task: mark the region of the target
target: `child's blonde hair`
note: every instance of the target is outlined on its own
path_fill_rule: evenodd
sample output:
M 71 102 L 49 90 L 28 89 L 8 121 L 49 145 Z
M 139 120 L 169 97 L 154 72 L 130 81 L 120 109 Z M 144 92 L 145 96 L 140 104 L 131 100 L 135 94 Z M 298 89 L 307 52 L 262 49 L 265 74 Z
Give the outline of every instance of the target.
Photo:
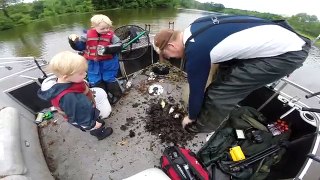
M 109 18 L 108 16 L 101 14 L 96 14 L 98 15 L 94 15 L 91 19 L 91 23 L 92 27 L 96 27 L 97 26 L 102 22 L 106 23 L 109 27 L 112 27 L 112 22 Z
M 64 51 L 55 55 L 51 60 L 49 64 L 49 70 L 57 76 L 59 77 L 65 75 L 69 76 L 75 73 L 83 71 L 87 71 L 88 66 L 87 63 L 86 59 L 82 56 L 72 52 L 68 51 Z

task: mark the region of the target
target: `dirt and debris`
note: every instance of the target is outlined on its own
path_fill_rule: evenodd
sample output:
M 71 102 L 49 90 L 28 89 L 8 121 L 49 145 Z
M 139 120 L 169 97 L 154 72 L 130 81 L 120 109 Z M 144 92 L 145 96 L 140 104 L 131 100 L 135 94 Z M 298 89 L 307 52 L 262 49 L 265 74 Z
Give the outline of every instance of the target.
M 135 117 L 128 117 L 130 118 L 126 118 L 126 123 L 125 124 L 120 126 L 120 128 L 122 131 L 126 131 L 128 128 L 129 127 L 133 124 L 134 124 Z
M 137 108 L 140 104 L 139 103 L 135 103 L 131 106 L 134 108 Z
M 151 99 L 146 99 L 149 106 L 147 110 L 147 115 L 143 119 L 145 122 L 145 130 L 150 133 L 154 135 L 161 140 L 161 143 L 171 143 L 184 146 L 188 141 L 192 140 L 195 136 L 195 134 L 191 134 L 185 131 L 182 127 L 181 123 L 183 118 L 186 114 L 184 109 L 175 99 L 171 94 L 172 92 L 177 90 L 181 90 L 181 86 L 177 85 L 170 87 L 165 85 L 164 89 L 167 93 L 162 96 L 166 100 L 158 98 Z M 148 90 L 151 86 L 159 83 L 159 80 L 163 80 L 164 85 L 166 81 L 185 82 L 186 82 L 186 77 L 180 70 L 169 65 L 164 65 L 163 67 L 155 64 L 148 68 L 149 70 L 144 73 L 145 76 L 150 77 L 151 72 L 155 78 L 151 80 L 142 80 L 134 86 L 137 91 L 144 96 L 149 95 Z M 124 131 L 128 129 L 132 122 L 128 122 L 128 118 L 126 124 L 119 128 Z M 132 104 L 132 108 L 138 108 L 141 104 L 136 102 Z M 165 71 L 165 73 L 159 72 L 158 73 L 159 67 Z M 129 136 L 132 135 L 131 130 Z M 167 74 L 169 71 L 170 70 L 170 74 Z M 164 97 L 167 95 L 170 97 Z M 172 112 L 172 108 L 174 109 Z
M 160 64 L 160 65 L 152 67 L 152 70 L 155 74 L 160 75 L 165 75 L 169 74 L 170 67 L 164 64 Z
M 132 130 L 129 131 L 129 136 L 130 138 L 135 137 L 135 132 Z
M 123 138 L 122 139 L 122 140 L 116 143 L 117 145 L 122 146 L 129 144 L 128 143 L 127 139 Z
M 130 125 L 133 124 L 133 123 L 135 119 L 134 117 L 128 117 L 130 118 L 126 118 L 126 125 Z
M 152 100 L 150 105 L 147 111 L 147 116 L 145 119 L 146 123 L 145 130 L 158 137 L 161 141 L 161 143 L 171 143 L 182 146 L 186 145 L 188 141 L 192 140 L 195 136 L 195 134 L 189 133 L 183 129 L 181 124 L 182 120 L 186 113 L 182 106 L 178 104 L 171 104 L 165 101 L 165 106 L 163 107 L 163 100 Z M 173 112 L 169 112 L 173 110 L 174 108 Z
M 122 131 L 126 131 L 128 129 L 126 125 L 121 125 L 120 128 Z

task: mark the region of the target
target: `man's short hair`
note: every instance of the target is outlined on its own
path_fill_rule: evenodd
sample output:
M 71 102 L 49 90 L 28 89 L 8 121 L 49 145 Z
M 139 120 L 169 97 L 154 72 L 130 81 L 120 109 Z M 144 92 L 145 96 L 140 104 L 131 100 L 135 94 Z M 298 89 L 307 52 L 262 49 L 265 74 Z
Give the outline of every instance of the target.
M 57 54 L 53 57 L 49 63 L 49 70 L 57 76 L 59 77 L 60 76 L 66 75 L 68 76 L 78 72 L 85 71 L 87 71 L 88 68 L 87 61 L 84 57 L 76 53 L 75 53 L 68 51 L 64 51 Z
M 154 45 L 161 51 L 164 49 L 172 37 L 174 33 L 174 30 L 170 29 L 162 29 L 160 32 L 155 35 L 154 41 Z
M 155 51 L 159 54 L 159 58 L 161 62 L 163 59 L 167 59 L 163 56 L 163 50 L 167 45 L 168 43 L 176 40 L 181 32 L 179 31 L 175 31 L 171 29 L 161 29 L 160 32 L 155 35 L 154 40 L 154 47 Z
M 91 23 L 93 27 L 99 26 L 98 25 L 102 22 L 103 22 L 110 26 L 111 28 L 112 26 L 112 21 L 110 20 L 108 16 L 101 14 L 96 14 L 98 15 L 94 15 L 91 19 Z

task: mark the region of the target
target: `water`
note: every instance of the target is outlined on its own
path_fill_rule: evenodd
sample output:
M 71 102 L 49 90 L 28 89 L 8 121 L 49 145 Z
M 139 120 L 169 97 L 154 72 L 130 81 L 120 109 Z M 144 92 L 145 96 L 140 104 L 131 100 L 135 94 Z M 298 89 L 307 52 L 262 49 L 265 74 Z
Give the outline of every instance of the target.
M 1 51 L 0 58 L 6 57 L 33 56 L 48 60 L 57 53 L 64 50 L 72 50 L 68 43 L 68 35 L 72 33 L 81 34 L 83 30 L 87 29 L 90 25 L 89 21 L 93 13 L 87 13 L 83 14 L 77 14 L 60 16 L 47 19 L 43 21 L 37 22 L 5 31 L 0 31 L 0 47 Z M 169 22 L 174 22 L 174 29 L 182 30 L 188 26 L 191 22 L 199 17 L 207 15 L 209 12 L 190 10 L 164 9 L 136 9 L 128 10 L 118 9 L 99 12 L 108 15 L 113 22 L 114 28 L 129 24 L 134 24 L 145 28 L 145 24 L 150 24 L 152 34 L 156 33 L 160 29 L 169 27 Z M 320 82 L 317 77 L 320 75 L 320 54 L 319 49 L 313 48 L 310 53 L 309 57 L 303 67 L 294 72 L 289 78 L 291 80 L 301 85 L 306 87 L 312 91 L 316 92 L 320 91 Z M 8 70 L 4 68 L 0 68 L 0 71 Z M 317 103 L 312 105 L 319 106 L 317 100 Z
M 87 13 L 85 14 L 78 14 L 68 15 L 50 18 L 46 20 L 19 27 L 5 31 L 0 31 L 0 48 L 2 51 L 0 57 L 34 56 L 41 58 L 50 59 L 55 54 L 64 50 L 72 50 L 69 45 L 67 37 L 72 33 L 81 34 L 86 29 L 90 27 L 90 19 L 94 13 Z M 135 24 L 145 29 L 145 24 L 150 24 L 151 30 L 151 34 L 156 32 L 160 29 L 169 27 L 169 22 L 175 22 L 174 26 L 175 28 L 181 30 L 187 27 L 191 22 L 197 18 L 208 14 L 208 12 L 171 9 L 144 9 L 122 10 L 119 9 L 113 10 L 99 12 L 108 16 L 113 22 L 114 28 L 130 24 Z

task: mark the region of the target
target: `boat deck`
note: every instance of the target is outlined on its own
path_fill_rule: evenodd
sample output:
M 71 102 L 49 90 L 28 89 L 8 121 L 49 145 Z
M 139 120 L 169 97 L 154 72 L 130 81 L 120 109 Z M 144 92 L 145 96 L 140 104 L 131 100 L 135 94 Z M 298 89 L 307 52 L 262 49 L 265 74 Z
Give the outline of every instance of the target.
M 132 78 L 132 87 L 126 93 L 119 102 L 112 107 L 112 114 L 105 120 L 107 126 L 111 126 L 114 131 L 111 136 L 103 140 L 99 141 L 93 136 L 86 132 L 83 132 L 64 121 L 62 117 L 55 113 L 54 118 L 48 121 L 49 123 L 43 127 L 39 128 L 39 133 L 44 153 L 46 157 L 47 163 L 53 175 L 57 179 L 84 179 L 88 180 L 109 179 L 121 179 L 129 177 L 148 168 L 159 167 L 160 163 L 160 158 L 165 147 L 174 143 L 169 140 L 164 139 L 162 134 L 155 134 L 159 131 L 147 131 L 145 126 L 153 120 L 150 115 L 150 105 L 160 103 L 166 102 L 164 109 L 168 110 L 169 104 L 182 107 L 182 89 L 186 82 L 186 78 L 180 70 L 172 66 L 168 75 L 163 76 L 159 76 L 154 80 L 148 80 L 153 64 Z M 178 135 L 186 136 L 193 140 L 186 141 L 183 137 L 177 137 L 177 142 L 195 152 L 205 143 L 206 134 L 190 135 L 179 126 L 177 128 Z M 148 87 L 153 84 L 158 84 L 162 86 L 164 91 L 161 95 L 150 95 L 148 92 Z M 182 121 L 182 116 L 177 119 L 173 119 L 168 115 L 169 118 L 163 118 L 167 120 Z M 159 128 L 167 128 L 163 126 Z

